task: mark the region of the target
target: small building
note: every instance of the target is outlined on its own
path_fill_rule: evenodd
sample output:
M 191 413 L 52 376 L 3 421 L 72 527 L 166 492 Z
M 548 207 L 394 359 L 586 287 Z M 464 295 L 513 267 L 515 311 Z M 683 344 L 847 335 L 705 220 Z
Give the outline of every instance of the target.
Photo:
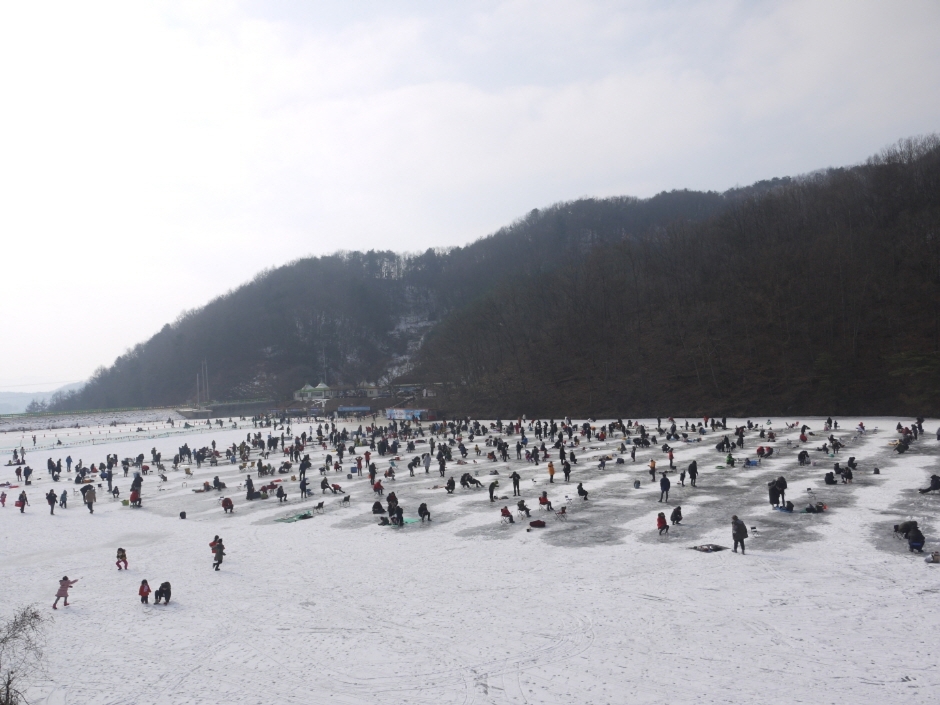
M 358 386 L 359 395 L 364 396 L 368 398 L 377 398 L 380 394 L 380 389 L 375 385 L 367 383 L 363 383 Z
M 329 399 L 336 395 L 334 390 L 322 382 L 315 387 L 313 387 L 308 383 L 302 388 L 294 393 L 294 399 L 297 401 L 308 401 Z

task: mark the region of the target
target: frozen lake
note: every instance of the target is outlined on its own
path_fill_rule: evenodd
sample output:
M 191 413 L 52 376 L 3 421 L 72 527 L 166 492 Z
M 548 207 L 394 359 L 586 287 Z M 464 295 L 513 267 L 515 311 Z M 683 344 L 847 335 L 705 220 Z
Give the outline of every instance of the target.
M 330 472 L 351 498 L 343 509 L 340 495 L 320 494 L 318 469 L 327 451 L 309 446 L 313 498 L 301 501 L 296 482 L 286 482 L 289 501 L 246 501 L 238 465 L 194 468 L 195 480 L 169 470 L 165 484 L 151 473 L 144 480 L 142 509 L 123 506 L 101 490 L 93 516 L 82 506 L 71 482 L 52 483 L 45 469 L 47 458 L 99 463 L 111 452 L 123 458 L 159 449 L 167 466 L 178 446 L 240 443 L 252 428 L 181 432 L 157 416 L 148 422 L 78 429 L 92 436 L 69 436 L 61 447 L 14 432 L 0 433 L 4 463 L 22 442 L 35 478 L 24 515 L 12 506 L 22 486 L 11 490 L 1 515 L 3 618 L 18 606 L 34 602 L 52 617 L 47 632 L 48 673 L 32 692 L 37 703 L 429 703 L 861 703 L 938 702 L 940 565 L 929 565 L 892 536 L 892 525 L 916 517 L 927 537 L 926 551 L 940 549 L 936 534 L 940 493 L 920 494 L 938 467 L 937 420 L 925 421 L 926 434 L 902 456 L 892 450 L 898 418 L 844 419 L 835 435 L 847 445 L 835 459 L 816 450 L 828 435 L 820 418 L 802 419 L 815 433 L 804 446 L 782 418 L 772 420 L 777 442 L 760 441 L 755 427 L 734 457 L 754 459 L 757 445 L 774 445 L 774 456 L 757 467 L 720 468 L 726 455 L 714 449 L 724 432 L 708 432 L 700 443 L 672 442 L 678 469 L 698 460 L 698 487 L 682 486 L 673 471 L 669 505 L 664 507 L 646 469 L 651 457 L 665 470 L 669 461 L 659 447 L 638 450 L 635 462 L 617 453 L 622 437 L 581 443 L 568 485 L 559 471 L 550 485 L 545 463 L 494 463 L 472 453 L 474 440 L 467 466 L 449 465 L 447 475 L 475 472 L 482 483 L 499 478 L 502 502 L 490 503 L 485 489 L 444 492 L 436 462 L 409 478 L 403 451 L 396 481 L 388 480 L 410 519 L 427 502 L 434 522 L 381 528 L 370 510 L 374 497 L 368 480 Z M 546 529 L 500 523 L 499 507 L 516 508 L 508 475 L 515 469 L 522 475 L 522 495 Z M 797 510 L 816 500 L 830 506 L 824 515 L 772 511 L 767 500 L 767 482 L 783 474 Z M 705 542 L 731 547 L 730 518 L 738 514 L 750 529 L 746 555 L 688 550 Z M 171 605 L 141 605 L 136 594 L 141 580 L 173 583 Z M 858 463 L 853 484 L 824 485 L 822 475 L 853 455 Z M 236 512 L 224 515 L 218 494 L 191 491 L 216 475 L 227 484 Z M 681 504 L 685 520 L 662 537 L 656 531 L 656 514 Z M 68 609 L 50 610 L 61 576 L 78 577 Z M 70 491 L 69 507 L 50 517 L 43 495 L 51 488 Z M 546 490 L 557 508 L 567 502 L 567 522 L 537 510 L 537 495 Z M 228 556 L 215 573 L 208 544 L 217 533 L 224 538 Z M 325 511 L 304 522 L 277 523 L 324 500 Z M 116 548 L 126 548 L 131 569 L 119 572 L 114 564 Z M 796 454 L 804 448 L 816 464 L 799 467 Z M 0 481 L 17 484 L 12 467 L 3 467 Z M 575 495 L 578 481 L 591 493 L 586 503 Z M 604 454 L 627 462 L 597 467 Z M 862 419 L 870 433 L 860 437 L 853 428 Z M 116 478 L 125 499 L 131 480 Z M 376 459 L 380 473 L 388 468 L 388 456 Z

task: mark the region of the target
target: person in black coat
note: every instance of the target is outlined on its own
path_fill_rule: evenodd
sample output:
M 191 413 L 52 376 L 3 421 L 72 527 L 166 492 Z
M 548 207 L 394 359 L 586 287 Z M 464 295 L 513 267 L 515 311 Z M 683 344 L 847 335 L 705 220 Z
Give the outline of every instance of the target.
M 682 518 L 681 505 L 674 508 L 671 514 L 670 519 L 673 525 L 680 525 L 683 517 Z
M 748 536 L 747 527 L 735 514 L 732 518 L 732 536 L 734 543 L 733 552 L 737 552 L 737 548 L 740 543 L 742 556 L 745 552 L 745 546 L 744 541 Z
M 690 483 L 692 487 L 696 487 L 697 478 L 698 472 L 697 465 L 697 461 L 693 460 L 690 464 L 688 468 L 688 472 L 690 479 Z
M 665 500 L 668 504 L 668 496 L 671 484 L 665 473 L 662 473 L 662 476 L 660 480 L 661 495 L 659 501 L 659 502 L 663 502 Z
M 427 507 L 427 503 L 421 503 L 419 506 L 418 513 L 421 519 L 423 524 L 426 518 L 430 523 L 431 519 L 431 515 Z
M 46 496 L 46 500 L 50 507 L 50 514 L 54 515 L 54 509 L 57 503 L 58 499 L 57 495 L 54 489 L 50 489 Z
M 922 494 L 924 494 L 933 491 L 940 491 L 940 476 L 935 474 L 931 476 L 930 480 L 930 484 L 928 488 L 918 490 Z
M 769 502 L 772 507 L 778 507 L 780 503 L 780 493 L 775 481 L 769 481 L 768 486 Z
M 169 582 L 162 582 L 154 594 L 155 598 L 154 604 L 160 604 L 162 598 L 164 605 L 168 605 L 171 597 L 171 586 Z
M 787 488 L 787 481 L 783 476 L 779 476 L 775 482 L 777 488 L 780 494 L 780 501 L 785 503 L 785 492 Z
M 513 489 L 513 496 L 521 496 L 520 485 L 521 477 L 517 471 L 515 471 L 509 476 L 512 481 Z
M 923 533 L 916 526 L 909 531 L 908 538 L 909 551 L 912 552 L 916 551 L 922 554 L 925 541 Z
M 584 489 L 582 483 L 578 483 L 577 488 L 577 493 L 584 501 L 588 500 L 588 491 Z

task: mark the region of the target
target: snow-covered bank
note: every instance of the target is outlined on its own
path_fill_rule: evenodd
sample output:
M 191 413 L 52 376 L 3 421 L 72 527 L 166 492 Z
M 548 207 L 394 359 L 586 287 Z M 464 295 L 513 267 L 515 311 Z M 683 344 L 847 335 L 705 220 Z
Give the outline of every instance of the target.
M 435 465 L 411 478 L 401 462 L 397 480 L 384 483 L 396 492 L 410 518 L 425 501 L 434 521 L 397 528 L 376 526 L 368 480 L 329 473 L 351 495 L 350 507 L 318 489 L 321 450 L 313 454 L 314 497 L 300 501 L 296 482 L 288 482 L 289 502 L 244 500 L 243 472 L 230 464 L 196 470 L 196 483 L 170 471 L 167 483 L 147 475 L 142 510 L 125 507 L 102 492 L 93 516 L 74 497 L 52 517 L 41 496 L 51 487 L 72 492 L 74 485 L 51 482 L 45 472 L 46 452 L 26 452 L 39 478 L 29 489 L 30 507 L 21 515 L 12 505 L 16 488 L 1 511 L 3 615 L 24 602 L 51 606 L 59 577 L 80 577 L 68 609 L 58 609 L 49 630 L 49 679 L 36 689 L 36 701 L 50 703 L 494 703 L 625 703 L 932 702 L 937 699 L 940 566 L 930 566 L 891 535 L 891 525 L 911 516 L 922 522 L 929 550 L 937 550 L 936 519 L 940 496 L 915 492 L 936 469 L 940 445 L 931 432 L 900 457 L 889 447 L 897 419 L 865 419 L 871 435 L 838 431 L 848 447 L 834 460 L 813 449 L 822 443 L 821 419 L 804 420 L 818 433 L 806 446 L 817 466 L 798 466 L 796 433 L 776 423 L 775 457 L 754 468 L 717 469 L 725 457 L 713 447 L 723 434 L 708 433 L 700 443 L 674 443 L 678 468 L 698 460 L 698 488 L 672 480 L 669 508 L 663 506 L 645 468 L 652 457 L 663 470 L 669 463 L 658 447 L 639 450 L 635 461 L 599 469 L 596 457 L 616 454 L 621 438 L 582 443 L 569 485 L 559 472 L 549 485 L 545 464 L 493 463 L 471 454 L 468 466 L 449 465 L 448 475 L 499 472 L 501 502 L 490 503 L 485 490 L 444 491 Z M 85 466 L 115 452 L 122 458 L 157 449 L 169 458 L 184 441 L 197 448 L 215 439 L 220 448 L 245 439 L 246 428 L 167 439 L 132 439 L 88 449 Z M 808 503 L 807 487 L 831 508 L 823 515 L 773 512 L 767 502 L 767 481 L 784 474 L 797 509 Z M 499 506 L 515 509 L 508 474 L 521 473 L 523 496 L 546 529 L 500 523 Z M 752 529 L 746 556 L 687 550 L 706 541 L 730 546 L 730 515 L 740 515 Z M 136 587 L 144 580 L 174 584 L 170 606 L 140 605 Z M 853 485 L 824 486 L 822 474 L 852 454 L 860 464 Z M 228 484 L 236 513 L 224 516 L 217 493 L 195 494 L 192 487 L 217 475 Z M 655 530 L 655 515 L 681 503 L 686 520 L 661 538 Z M 566 522 L 535 509 L 541 490 L 571 513 Z M 213 572 L 208 544 L 219 533 L 229 550 L 221 571 Z M 326 510 L 309 520 L 285 525 L 274 521 L 322 502 Z M 127 549 L 131 570 L 118 573 L 113 557 L 118 546 Z M 753 456 L 759 441 L 753 431 L 736 457 Z M 579 481 L 591 492 L 585 503 L 574 492 Z M 3 467 L 0 480 L 16 482 L 12 468 Z M 126 498 L 128 478 L 116 481 Z
M 122 426 L 160 425 L 169 420 L 180 421 L 184 418 L 172 408 L 124 411 L 107 411 L 67 414 L 19 415 L 0 417 L 0 446 L 9 442 L 5 435 L 29 435 L 36 434 L 44 438 L 66 437 L 71 433 L 71 429 L 84 429 L 87 435 L 89 430 L 97 430 L 106 435 L 112 423 Z

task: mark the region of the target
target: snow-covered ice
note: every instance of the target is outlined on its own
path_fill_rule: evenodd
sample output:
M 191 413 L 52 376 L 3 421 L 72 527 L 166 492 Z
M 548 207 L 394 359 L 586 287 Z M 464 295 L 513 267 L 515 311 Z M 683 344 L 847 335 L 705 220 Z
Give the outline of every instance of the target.
M 673 472 L 669 507 L 664 507 L 645 467 L 652 456 L 663 470 L 669 463 L 658 447 L 638 451 L 636 462 L 599 469 L 596 456 L 615 453 L 621 438 L 582 443 L 569 485 L 559 471 L 550 485 L 545 466 L 510 460 L 509 467 L 472 454 L 469 466 L 448 465 L 448 476 L 477 471 L 484 484 L 495 467 L 505 500 L 491 505 L 485 489 L 445 493 L 435 465 L 411 478 L 401 461 L 397 480 L 384 483 L 396 492 L 409 518 L 426 501 L 434 522 L 380 528 L 370 510 L 374 497 L 367 480 L 329 473 L 351 496 L 350 508 L 341 508 L 340 495 L 320 494 L 317 468 L 326 451 L 312 453 L 314 497 L 301 502 L 296 482 L 288 482 L 289 502 L 245 501 L 238 465 L 203 466 L 185 487 L 183 472 L 170 472 L 166 484 L 151 474 L 144 480 L 143 509 L 126 508 L 102 491 L 93 516 L 74 497 L 52 517 L 42 495 L 52 486 L 74 492 L 71 482 L 52 483 L 44 468 L 47 457 L 99 462 L 110 452 L 122 458 L 157 449 L 168 459 L 184 441 L 197 448 L 215 440 L 220 448 L 245 439 L 249 427 L 160 437 L 155 422 L 150 434 L 105 427 L 123 440 L 31 451 L 31 434 L 0 433 L 4 462 L 21 442 L 36 473 L 25 515 L 12 506 L 21 488 L 11 489 L 0 513 L 2 618 L 24 603 L 37 603 L 52 616 L 47 632 L 48 674 L 32 691 L 36 703 L 431 703 L 865 703 L 938 702 L 940 565 L 929 565 L 892 536 L 892 525 L 916 517 L 927 536 L 926 551 L 937 550 L 938 493 L 917 494 L 938 467 L 937 420 L 926 421 L 927 434 L 899 457 L 890 446 L 898 419 L 864 419 L 872 433 L 856 438 L 855 419 L 841 420 L 846 449 L 834 459 L 812 450 L 823 441 L 822 419 L 803 419 L 817 434 L 807 445 L 816 466 L 798 467 L 796 431 L 783 432 L 784 419 L 774 419 L 776 455 L 756 468 L 717 469 L 725 456 L 713 447 L 722 434 L 708 433 L 700 444 L 675 443 L 677 468 L 698 459 L 699 488 L 681 487 Z M 514 467 L 523 475 L 523 496 L 546 529 L 500 523 L 499 507 L 515 505 L 508 476 Z M 771 511 L 765 484 L 781 474 L 789 481 L 788 497 L 801 509 L 814 494 L 831 508 L 823 515 Z M 730 515 L 737 514 L 752 528 L 746 554 L 693 552 L 688 547 L 708 542 L 731 546 Z M 153 588 L 168 580 L 174 588 L 170 606 L 140 605 L 136 589 L 145 577 Z M 853 485 L 824 486 L 822 474 L 853 454 L 859 465 Z M 218 474 L 229 486 L 236 513 L 223 515 L 218 493 L 196 494 L 191 489 Z M 50 610 L 59 577 L 80 578 L 67 609 Z M 685 520 L 661 538 L 655 530 L 656 514 L 681 504 Z M 545 489 L 557 507 L 570 497 L 566 523 L 536 510 L 537 495 Z M 214 573 L 208 543 L 221 534 L 228 550 L 222 569 Z M 326 511 L 306 521 L 278 524 L 275 520 L 310 508 L 323 499 Z M 118 572 L 113 561 L 119 545 L 127 550 L 131 570 Z M 750 432 L 742 456 L 754 457 L 758 434 Z M 3 466 L 0 481 L 16 484 L 13 468 Z M 590 490 L 589 502 L 577 499 L 576 482 Z M 126 498 L 130 479 L 116 480 Z

